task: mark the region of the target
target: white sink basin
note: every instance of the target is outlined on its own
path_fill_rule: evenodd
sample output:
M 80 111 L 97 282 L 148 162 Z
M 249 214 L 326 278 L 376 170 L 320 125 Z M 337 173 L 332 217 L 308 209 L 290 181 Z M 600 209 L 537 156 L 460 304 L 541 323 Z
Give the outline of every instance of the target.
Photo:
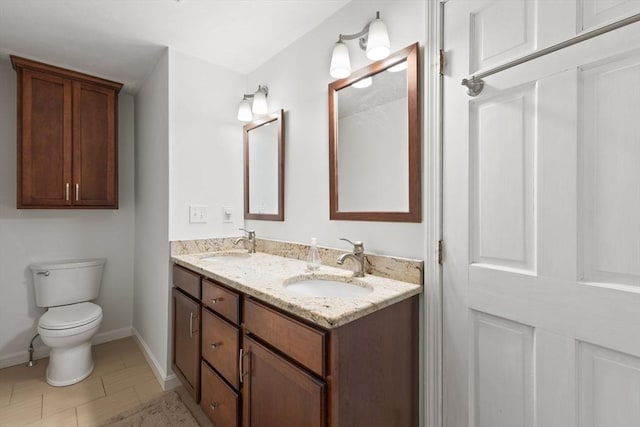
M 315 297 L 326 297 L 350 299 L 365 296 L 373 291 L 372 288 L 360 283 L 356 284 L 343 281 L 329 279 L 315 278 L 298 278 L 284 283 L 286 291 L 300 296 Z
M 251 256 L 247 253 L 216 253 L 214 254 L 206 255 L 200 258 L 200 259 L 204 261 L 217 262 L 222 262 L 239 261 L 248 260 Z

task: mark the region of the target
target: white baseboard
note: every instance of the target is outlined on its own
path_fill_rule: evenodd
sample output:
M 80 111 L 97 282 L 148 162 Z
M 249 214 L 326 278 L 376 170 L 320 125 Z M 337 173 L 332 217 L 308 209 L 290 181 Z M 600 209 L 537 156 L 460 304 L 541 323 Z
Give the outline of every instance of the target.
M 93 338 L 92 343 L 95 345 L 127 337 L 132 335 L 132 327 L 125 327 L 115 330 L 102 332 L 98 334 Z M 0 356 L 0 369 L 16 365 L 26 364 L 29 358 L 28 348 L 23 351 L 13 353 L 2 356 Z M 39 338 L 37 338 L 34 343 L 34 360 L 42 359 L 49 355 L 49 348 L 43 345 Z
M 164 368 L 160 366 L 157 360 L 144 340 L 135 328 L 133 328 L 133 335 L 136 339 L 136 341 L 156 378 L 164 390 L 170 390 L 180 386 L 181 384 L 175 374 L 168 375 Z

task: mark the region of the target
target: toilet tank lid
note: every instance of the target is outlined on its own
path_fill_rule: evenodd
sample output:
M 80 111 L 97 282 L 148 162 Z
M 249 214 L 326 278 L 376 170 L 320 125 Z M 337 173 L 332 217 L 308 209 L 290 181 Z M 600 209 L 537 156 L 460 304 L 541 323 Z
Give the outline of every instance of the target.
M 29 266 L 31 270 L 47 270 L 70 269 L 88 267 L 101 265 L 105 264 L 106 260 L 105 258 L 99 258 L 95 259 L 88 259 L 68 260 L 64 260 L 47 262 L 43 262 L 33 263 Z
M 95 320 L 102 316 L 102 310 L 99 305 L 89 302 L 83 302 L 64 306 L 52 307 L 42 315 L 39 321 L 39 326 L 45 329 L 59 330 L 60 329 L 67 329 L 82 326 Z

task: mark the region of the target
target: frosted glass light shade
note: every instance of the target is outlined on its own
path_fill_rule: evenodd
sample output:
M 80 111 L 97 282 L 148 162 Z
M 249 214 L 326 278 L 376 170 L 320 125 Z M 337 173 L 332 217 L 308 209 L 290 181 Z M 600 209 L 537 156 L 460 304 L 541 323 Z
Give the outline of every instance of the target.
M 260 90 L 254 93 L 253 104 L 251 110 L 254 113 L 258 115 L 263 115 L 268 113 L 268 107 L 265 92 Z
M 246 99 L 243 99 L 240 104 L 239 106 L 237 118 L 241 121 L 246 122 L 252 121 L 253 117 L 251 109 L 251 104 L 250 100 Z
M 369 29 L 366 53 L 367 58 L 374 60 L 378 60 L 386 58 L 390 53 L 390 44 L 386 24 L 381 19 L 377 18 L 372 21 L 369 25 Z
M 338 41 L 334 46 L 332 54 L 331 62 L 330 67 L 330 75 L 335 78 L 344 78 L 348 77 L 351 73 L 351 67 L 349 53 L 348 48 L 344 42 Z

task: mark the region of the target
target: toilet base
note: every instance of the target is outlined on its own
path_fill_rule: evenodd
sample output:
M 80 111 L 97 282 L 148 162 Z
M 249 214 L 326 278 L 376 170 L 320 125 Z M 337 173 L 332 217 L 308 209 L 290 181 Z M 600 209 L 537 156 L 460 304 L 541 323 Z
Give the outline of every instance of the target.
M 88 341 L 79 345 L 68 348 L 61 347 L 55 348 L 51 348 L 49 359 L 49 363 L 46 373 L 46 380 L 49 385 L 58 387 L 71 385 L 79 382 L 85 379 L 93 372 L 94 366 L 92 356 L 91 342 Z

